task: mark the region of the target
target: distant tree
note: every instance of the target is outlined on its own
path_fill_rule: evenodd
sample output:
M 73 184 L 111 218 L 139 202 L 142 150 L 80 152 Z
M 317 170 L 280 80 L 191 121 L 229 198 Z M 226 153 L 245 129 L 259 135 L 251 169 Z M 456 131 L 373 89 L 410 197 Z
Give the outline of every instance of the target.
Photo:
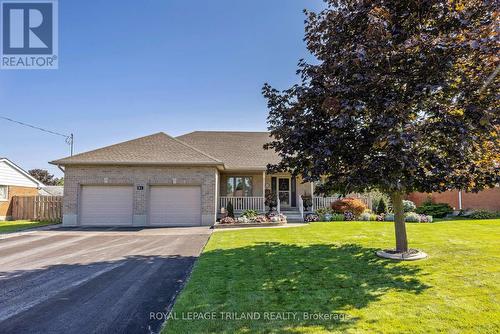
M 382 214 L 387 213 L 387 206 L 385 201 L 384 198 L 380 198 L 380 200 L 376 208 L 377 215 L 378 214 Z
M 497 1 L 476 0 L 446 1 L 326 0 L 327 8 L 319 13 L 306 11 L 305 41 L 309 50 L 318 60 L 313 63 L 299 62 L 298 72 L 302 82 L 280 92 L 266 83 L 262 89 L 269 108 L 268 124 L 273 140 L 264 147 L 280 153 L 281 163 L 267 167 L 271 172 L 287 170 L 309 182 L 326 179 L 317 192 L 360 192 L 377 189 L 389 195 L 395 215 L 396 249 L 400 252 L 409 251 L 402 202 L 406 193 L 443 191 L 456 188 L 468 191 L 477 191 L 500 183 L 500 132 L 498 88 L 499 54 L 498 34 L 499 18 Z
M 60 179 L 56 178 L 53 174 L 50 174 L 47 170 L 43 169 L 32 169 L 28 171 L 29 174 L 39 181 L 48 186 L 51 185 L 61 185 L 59 184 L 61 181 L 64 182 L 62 178 Z
M 62 178 L 56 179 L 58 180 L 56 185 L 59 186 L 64 186 L 64 177 L 60 177 Z

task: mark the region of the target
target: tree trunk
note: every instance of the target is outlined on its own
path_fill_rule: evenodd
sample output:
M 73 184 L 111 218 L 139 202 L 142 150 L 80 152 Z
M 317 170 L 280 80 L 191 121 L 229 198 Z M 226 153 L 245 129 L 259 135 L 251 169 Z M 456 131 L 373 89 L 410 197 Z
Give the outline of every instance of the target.
M 396 250 L 399 252 L 408 252 L 408 245 L 406 229 L 404 218 L 403 201 L 403 194 L 400 192 L 394 192 L 390 194 L 393 207 L 394 215 L 395 234 L 396 240 Z

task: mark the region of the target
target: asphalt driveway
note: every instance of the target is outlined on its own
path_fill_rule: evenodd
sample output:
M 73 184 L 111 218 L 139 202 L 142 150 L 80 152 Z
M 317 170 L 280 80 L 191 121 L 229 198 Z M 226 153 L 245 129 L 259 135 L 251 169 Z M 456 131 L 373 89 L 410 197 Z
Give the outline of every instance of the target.
M 122 229 L 73 229 L 63 228 L 47 231 L 26 232 L 0 239 L 0 333 L 146 333 L 159 331 L 163 320 L 151 318 L 151 313 L 165 311 L 183 285 L 211 232 L 207 227 L 188 228 Z

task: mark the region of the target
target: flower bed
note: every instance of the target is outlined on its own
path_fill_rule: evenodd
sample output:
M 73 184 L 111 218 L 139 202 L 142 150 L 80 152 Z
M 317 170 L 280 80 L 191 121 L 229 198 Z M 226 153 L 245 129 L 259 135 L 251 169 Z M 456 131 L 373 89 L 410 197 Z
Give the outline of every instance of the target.
M 336 213 L 330 208 L 322 208 L 317 210 L 315 214 L 309 214 L 305 219 L 306 222 L 326 221 L 328 222 L 337 221 L 394 221 L 394 213 L 384 213 L 376 214 L 371 211 L 367 209 L 361 214 L 356 216 L 351 211 L 346 211 L 342 214 Z M 429 215 L 419 214 L 411 211 L 409 212 L 405 212 L 404 216 L 406 222 L 429 223 L 433 222 L 433 217 Z M 411 208 L 409 204 L 406 205 Z
M 276 226 L 283 225 L 287 223 L 287 217 L 283 214 L 279 214 L 276 212 L 271 212 L 264 215 L 259 215 L 253 212 L 249 214 L 249 212 L 244 212 L 239 218 L 225 217 L 223 218 L 213 226 L 218 229 L 222 228 L 245 227 L 255 227 Z

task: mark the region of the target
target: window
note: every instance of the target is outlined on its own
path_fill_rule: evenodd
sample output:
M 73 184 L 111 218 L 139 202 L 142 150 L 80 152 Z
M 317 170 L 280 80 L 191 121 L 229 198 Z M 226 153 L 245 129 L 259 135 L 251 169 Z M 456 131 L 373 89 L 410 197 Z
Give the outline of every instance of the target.
M 252 196 L 253 191 L 252 186 L 252 177 L 228 177 L 227 182 L 227 196 L 234 197 L 248 197 Z
M 8 187 L 4 185 L 0 185 L 0 201 L 4 200 L 2 201 L 8 200 Z

